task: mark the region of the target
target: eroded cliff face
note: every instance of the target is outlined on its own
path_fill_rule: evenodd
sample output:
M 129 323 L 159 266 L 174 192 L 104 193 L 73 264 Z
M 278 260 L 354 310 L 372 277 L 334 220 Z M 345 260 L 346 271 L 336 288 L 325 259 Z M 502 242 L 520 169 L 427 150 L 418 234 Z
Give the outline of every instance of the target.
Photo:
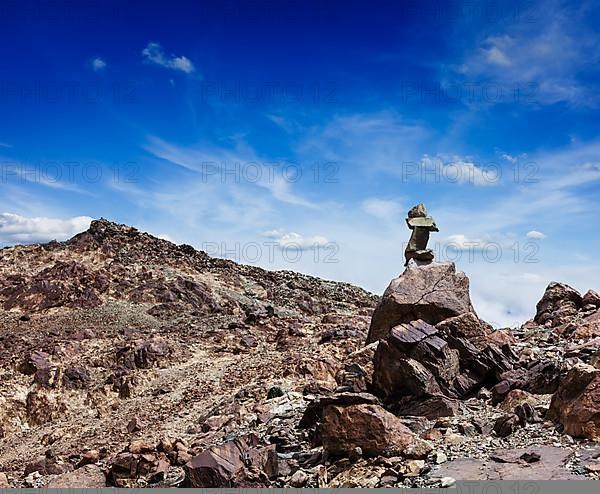
M 578 297 L 565 285 L 551 285 L 539 305 L 537 318 L 516 330 L 494 331 L 474 314 L 468 295 L 468 279 L 449 268 L 434 268 L 453 275 L 435 284 L 434 290 L 411 302 L 411 289 L 381 299 L 357 287 L 289 272 L 272 272 L 211 257 L 188 246 L 178 246 L 128 227 L 103 220 L 93 222 L 89 230 L 64 243 L 12 247 L 0 251 L 0 468 L 0 485 L 69 487 L 132 486 L 325 486 L 442 485 L 452 478 L 531 478 L 553 469 L 558 477 L 594 476 L 594 449 L 588 442 L 598 429 L 593 409 L 598 388 L 579 378 L 586 406 L 576 406 L 562 384 L 574 381 L 573 366 L 598 362 L 600 302 L 594 291 Z M 521 446 L 541 459 L 495 463 L 505 449 Z M 568 412 L 545 415 L 554 392 L 554 403 L 568 403 Z M 426 283 L 422 270 L 409 273 L 414 283 Z M 581 439 L 562 433 L 580 431 Z M 401 311 L 401 320 L 387 320 Z

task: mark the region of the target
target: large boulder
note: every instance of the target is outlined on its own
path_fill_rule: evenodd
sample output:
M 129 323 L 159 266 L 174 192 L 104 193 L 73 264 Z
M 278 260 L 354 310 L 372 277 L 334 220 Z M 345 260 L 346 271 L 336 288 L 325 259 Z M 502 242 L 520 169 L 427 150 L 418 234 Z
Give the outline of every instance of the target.
M 548 286 L 541 300 L 537 303 L 534 321 L 539 324 L 544 324 L 548 322 L 554 327 L 566 322 L 575 315 L 582 306 L 582 296 L 578 291 L 568 285 L 562 283 L 552 282 Z
M 269 485 L 269 478 L 274 478 L 278 474 L 277 457 L 274 444 L 261 448 L 257 448 L 257 439 L 253 434 L 232 440 L 212 447 L 191 459 L 185 466 L 188 487 L 201 488 L 212 487 L 216 488 L 229 487 L 264 487 Z
M 599 295 L 596 291 L 589 289 L 584 295 L 582 299 L 582 304 L 584 307 L 587 306 L 592 305 L 596 307 L 596 308 L 600 308 L 600 293 Z
M 536 362 L 528 368 L 521 367 L 502 373 L 499 378 L 499 382 L 492 388 L 492 397 L 495 402 L 499 402 L 503 400 L 511 390 L 518 389 L 534 394 L 551 394 L 557 391 L 561 372 L 561 368 L 560 364 L 553 360 L 541 360 Z
M 574 366 L 561 381 L 558 390 L 553 396 L 547 417 L 562 424 L 566 433 L 576 437 L 584 437 L 600 443 L 600 370 L 590 365 L 579 363 Z
M 411 322 L 420 319 L 430 324 L 434 325 L 446 319 L 466 313 L 474 311 L 469 294 L 469 280 L 463 272 L 457 272 L 454 263 L 433 263 L 419 265 L 412 259 L 403 273 L 392 281 L 384 293 L 373 315 L 367 341 L 369 343 L 386 338 L 390 330 L 399 324 Z
M 375 389 L 385 397 L 412 395 L 417 396 L 437 394 L 441 392 L 441 387 L 448 389 L 452 381 L 460 373 L 458 352 L 450 348 L 446 342 L 437 336 L 437 329 L 421 320 L 405 324 L 401 324 L 392 328 L 386 340 L 380 343 L 375 354 L 373 382 Z
M 401 455 L 413 458 L 424 458 L 433 449 L 430 444 L 419 438 L 394 415 L 377 405 L 367 404 L 360 404 L 343 407 L 329 406 L 324 410 L 320 430 L 324 449 L 333 454 L 347 454 L 359 447 L 366 456 L 394 456 Z
M 461 398 L 474 393 L 483 385 L 497 382 L 500 375 L 512 369 L 516 359 L 509 346 L 505 344 L 501 349 L 490 339 L 491 327 L 478 319 L 476 315 L 470 313 L 446 320 L 435 327 L 422 320 L 399 324 L 391 329 L 386 339 L 379 342 L 374 358 L 373 387 L 376 393 L 389 403 L 405 397 L 422 398 L 441 395 L 453 398 Z

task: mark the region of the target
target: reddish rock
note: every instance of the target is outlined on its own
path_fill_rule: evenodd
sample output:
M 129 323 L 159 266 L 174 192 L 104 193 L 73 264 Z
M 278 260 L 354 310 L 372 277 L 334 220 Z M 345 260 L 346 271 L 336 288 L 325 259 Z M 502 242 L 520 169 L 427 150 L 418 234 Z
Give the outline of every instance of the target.
M 433 375 L 427 368 L 417 361 L 411 358 L 397 349 L 387 341 L 381 341 L 375 353 L 374 363 L 373 386 L 383 398 L 406 395 L 422 396 L 441 393 L 439 386 Z
M 592 340 L 592 339 L 600 336 L 600 311 L 597 311 L 573 325 L 573 330 L 569 334 L 569 338 L 572 340 Z
M 555 392 L 558 388 L 560 375 L 560 366 L 554 360 L 544 360 L 537 362 L 528 369 L 524 368 L 519 368 L 508 371 L 501 374 L 498 383 L 491 389 L 494 402 L 501 402 L 512 389 L 520 389 L 533 394 L 550 394 Z
M 253 467 L 260 472 L 268 471 L 272 476 L 277 474 L 277 457 L 274 445 L 259 449 L 255 448 L 256 438 L 252 436 L 242 437 L 210 448 L 193 458 L 185 465 L 187 481 L 190 487 L 237 487 L 255 484 L 256 479 L 246 467 Z M 268 475 L 264 473 L 264 486 L 268 485 Z M 262 483 L 258 475 L 258 484 Z
M 496 434 L 500 437 L 506 437 L 510 435 L 517 430 L 520 424 L 519 418 L 515 413 L 510 413 L 501 416 L 495 421 L 493 429 Z
M 553 282 L 548 285 L 542 298 L 537 305 L 537 309 L 534 321 L 539 324 L 543 324 L 550 320 L 552 326 L 558 326 L 563 323 L 576 313 L 582 306 L 582 296 L 578 291 L 568 285 L 561 283 Z
M 410 396 L 405 397 L 393 404 L 393 411 L 398 415 L 422 416 L 431 419 L 454 416 L 460 414 L 460 404 L 459 400 L 450 398 L 443 395 L 436 395 L 421 398 Z
M 373 315 L 367 341 L 368 343 L 386 338 L 392 328 L 399 324 L 414 321 L 420 319 L 430 324 L 434 325 L 446 319 L 469 312 L 474 312 L 469 293 L 469 281 L 465 274 L 457 271 L 454 263 L 433 263 L 420 266 L 410 262 L 402 275 L 392 281 L 384 293 Z
M 299 424 L 299 428 L 308 428 L 313 426 L 322 420 L 324 410 L 330 406 L 345 406 L 361 404 L 370 404 L 379 405 L 380 401 L 374 395 L 367 393 L 351 393 L 345 392 L 329 396 L 324 396 L 311 402 L 305 410 Z
M 100 452 L 97 450 L 90 450 L 85 452 L 82 456 L 81 460 L 77 463 L 77 468 L 81 468 L 83 466 L 90 464 L 96 463 L 100 458 Z
M 206 419 L 202 424 L 201 428 L 203 432 L 207 432 L 211 431 L 218 430 L 231 421 L 233 417 L 229 415 L 215 415 L 217 416 L 212 416 Z
M 144 479 L 145 482 L 156 482 L 164 479 L 169 469 L 170 464 L 165 453 L 158 453 L 151 451 L 139 441 L 140 444 L 129 444 L 129 451 L 120 452 L 112 461 L 109 471 L 109 480 L 111 484 L 120 487 L 134 487 L 139 479 Z
M 552 398 L 550 407 L 547 417 L 561 423 L 566 433 L 576 437 L 585 437 L 600 442 L 600 370 L 585 364 L 576 364 L 561 381 L 559 388 Z
M 324 411 L 320 431 L 324 448 L 332 454 L 348 454 L 356 448 L 361 448 L 363 454 L 370 456 L 382 455 L 387 456 L 402 455 L 415 458 L 424 458 L 432 449 L 430 444 L 420 439 L 394 415 L 377 405 L 360 404 L 343 407 L 329 406 Z
M 130 434 L 133 433 L 138 432 L 142 430 L 146 427 L 146 423 L 142 421 L 139 418 L 135 417 L 131 419 L 127 425 L 127 430 Z
M 539 402 L 537 398 L 531 394 L 525 391 L 518 389 L 514 389 L 509 392 L 506 396 L 503 401 L 499 406 L 500 409 L 506 412 L 514 412 L 515 408 L 520 405 L 527 403 L 535 407 Z
M 586 305 L 592 305 L 598 308 L 600 308 L 600 294 L 593 290 L 588 290 L 584 295 L 582 299 L 582 304 L 585 308 Z
M 512 369 L 516 358 L 509 346 L 499 348 L 488 340 L 492 327 L 479 320 L 475 314 L 469 313 L 446 320 L 434 327 L 422 320 L 403 323 L 392 328 L 385 340 L 380 341 L 374 357 L 373 389 L 387 401 L 405 396 L 422 397 L 442 394 L 452 398 L 463 397 L 474 392 L 485 383 L 495 382 L 501 373 Z
M 435 326 L 444 336 L 444 338 L 454 341 L 464 340 L 473 345 L 479 351 L 483 350 L 490 342 L 490 336 L 493 332 L 493 327 L 480 319 L 473 312 L 469 312 L 444 320 Z M 467 356 L 474 352 L 471 351 Z
M 130 442 L 127 449 L 131 453 L 136 454 L 140 454 L 154 451 L 155 449 L 153 445 L 142 439 L 138 439 Z

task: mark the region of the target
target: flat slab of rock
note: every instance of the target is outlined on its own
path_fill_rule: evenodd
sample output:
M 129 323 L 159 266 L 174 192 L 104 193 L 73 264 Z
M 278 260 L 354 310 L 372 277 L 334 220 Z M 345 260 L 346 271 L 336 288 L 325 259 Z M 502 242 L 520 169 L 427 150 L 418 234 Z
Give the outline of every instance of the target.
M 401 455 L 412 458 L 424 458 L 433 449 L 430 444 L 419 438 L 394 415 L 377 405 L 361 404 L 343 407 L 329 406 L 323 412 L 323 417 L 320 430 L 324 448 L 332 454 L 346 454 L 352 452 L 355 448 L 360 447 L 365 455 L 372 456 L 394 456 Z
M 311 402 L 306 409 L 299 423 L 299 428 L 307 428 L 311 427 L 321 420 L 324 409 L 329 406 L 344 406 L 360 404 L 380 404 L 379 399 L 375 396 L 366 392 L 359 393 L 344 392 L 329 396 L 323 396 Z
M 373 315 L 368 337 L 368 343 L 386 338 L 392 328 L 400 324 L 420 319 L 430 324 L 434 325 L 446 319 L 468 312 L 474 312 L 469 293 L 469 279 L 463 272 L 457 272 L 454 263 L 435 263 L 419 265 L 412 260 L 403 273 L 392 281 L 384 293 Z
M 447 397 L 443 395 L 435 395 L 420 398 L 412 396 L 404 397 L 394 404 L 393 409 L 394 413 L 404 416 L 404 415 L 424 417 L 431 420 L 443 417 L 449 417 L 458 415 L 461 410 L 461 401 Z
M 533 446 L 529 448 L 513 449 L 500 449 L 493 452 L 488 460 L 481 460 L 469 458 L 458 458 L 447 463 L 431 475 L 436 478 L 451 477 L 457 480 L 554 480 L 585 478 L 569 471 L 565 466 L 566 461 L 571 452 L 567 449 L 550 446 Z M 539 460 L 531 461 L 537 459 L 539 455 Z
M 48 482 L 45 486 L 47 488 L 102 488 L 106 487 L 106 481 L 103 471 L 96 465 L 90 464 L 82 467 L 76 470 L 65 473 L 57 476 Z

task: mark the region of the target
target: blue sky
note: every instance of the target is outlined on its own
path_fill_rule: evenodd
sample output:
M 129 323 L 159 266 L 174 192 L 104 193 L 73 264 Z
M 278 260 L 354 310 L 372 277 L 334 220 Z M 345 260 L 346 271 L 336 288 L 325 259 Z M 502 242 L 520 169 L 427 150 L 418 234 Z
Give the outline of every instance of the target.
M 4 116 L 0 129 L 1 186 L 0 205 L 0 244 L 64 239 L 87 227 L 91 218 L 106 217 L 173 240 L 271 269 L 291 269 L 355 283 L 379 293 L 402 270 L 403 244 L 410 235 L 403 220 L 409 207 L 424 201 L 441 230 L 431 240 L 442 259 L 453 259 L 471 277 L 473 301 L 480 315 L 498 325 L 519 323 L 531 316 L 547 282 L 558 279 L 581 289 L 598 288 L 600 156 L 599 116 L 600 40 L 594 29 L 600 19 L 600 8 L 593 1 L 485 2 L 280 1 L 118 2 L 0 2 L 2 37 L 0 102 Z

